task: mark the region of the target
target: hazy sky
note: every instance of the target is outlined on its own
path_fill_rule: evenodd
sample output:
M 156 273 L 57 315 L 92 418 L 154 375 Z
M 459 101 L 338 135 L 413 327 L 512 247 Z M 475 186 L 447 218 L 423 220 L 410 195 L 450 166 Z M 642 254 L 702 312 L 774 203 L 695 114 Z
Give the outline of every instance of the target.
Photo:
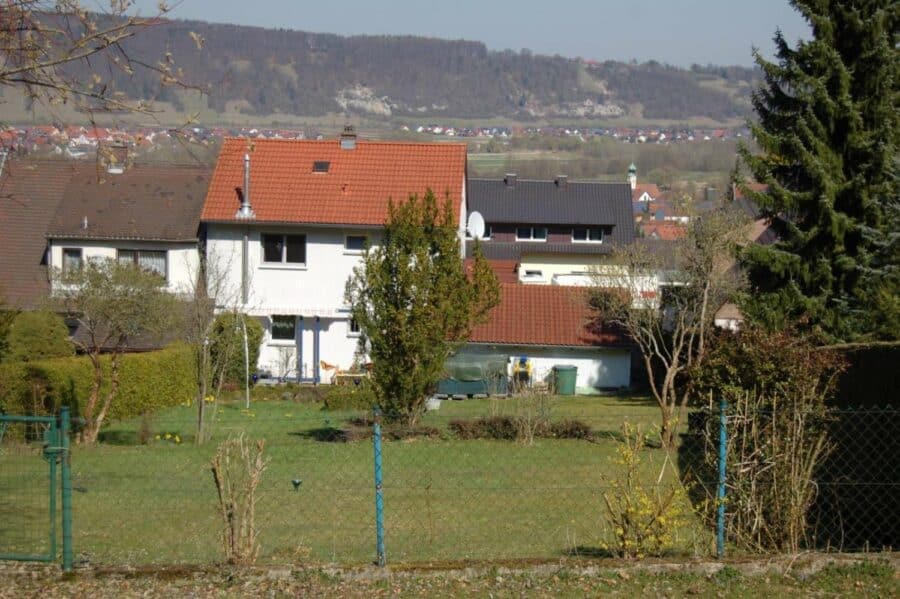
M 785 0 L 380 0 L 180 0 L 169 0 L 175 7 L 171 15 L 178 18 L 342 34 L 406 34 L 480 41 L 495 50 L 528 48 L 537 53 L 589 58 L 644 61 L 652 59 L 681 66 L 693 64 L 752 65 L 751 48 L 757 45 L 767 57 L 773 53 L 772 35 L 780 26 L 790 43 L 809 35 L 809 28 Z M 158 0 L 137 0 L 138 9 L 145 15 L 152 13 Z

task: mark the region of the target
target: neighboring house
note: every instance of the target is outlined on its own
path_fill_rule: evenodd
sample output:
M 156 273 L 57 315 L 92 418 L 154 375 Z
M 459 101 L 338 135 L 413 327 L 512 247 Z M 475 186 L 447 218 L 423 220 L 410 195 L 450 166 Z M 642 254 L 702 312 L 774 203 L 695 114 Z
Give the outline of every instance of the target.
M 84 165 L 71 174 L 56 210 L 46 229 L 48 249 L 48 266 L 61 272 L 78 267 L 86 260 L 105 258 L 138 265 L 147 270 L 158 273 L 165 281 L 167 289 L 173 292 L 190 292 L 199 273 L 200 215 L 210 178 L 210 168 L 202 166 L 133 165 L 123 169 L 98 169 L 96 165 Z
M 548 381 L 555 365 L 573 365 L 578 368 L 576 386 L 578 392 L 587 393 L 630 386 L 631 348 L 621 331 L 607 325 L 597 325 L 587 304 L 583 289 L 559 286 L 534 286 L 511 283 L 501 285 L 501 303 L 491 311 L 488 321 L 475 327 L 468 343 L 459 351 L 462 356 L 494 355 L 501 354 L 508 356 L 510 366 L 514 360 L 524 357 L 531 361 L 533 368 L 533 381 Z
M 345 300 L 345 286 L 366 245 L 378 245 L 391 201 L 402 202 L 412 194 L 423 195 L 429 188 L 441 199 L 449 197 L 459 221 L 459 236 L 463 242 L 466 207 L 466 145 L 449 143 L 417 143 L 358 140 L 352 131 L 346 131 L 339 140 L 269 140 L 229 138 L 224 141 L 201 216 L 207 232 L 207 260 L 226 264 L 224 292 L 216 299 L 221 310 L 236 309 L 259 318 L 265 329 L 258 367 L 276 376 L 288 376 L 311 382 L 321 382 L 337 369 L 349 369 L 356 360 L 359 330 L 351 319 Z M 323 372 L 323 362 L 330 366 Z
M 27 310 L 40 308 L 47 300 L 50 289 L 47 265 L 46 231 L 63 197 L 69 181 L 77 168 L 71 163 L 62 161 L 33 160 L 25 161 L 8 158 L 3 164 L 0 174 L 0 299 L 13 308 Z
M 680 223 L 669 221 L 652 221 L 641 225 L 641 232 L 644 238 L 657 239 L 668 241 L 673 241 L 681 238 L 685 236 L 687 232 L 687 227 Z
M 552 181 L 522 180 L 509 173 L 504 179 L 470 179 L 469 184 L 469 213 L 479 211 L 487 225 L 482 245 L 485 257 L 491 260 L 515 261 L 519 263 L 518 276 L 520 282 L 531 284 L 559 284 L 558 278 L 575 274 L 584 275 L 594 266 L 602 264 L 609 259 L 616 244 L 630 244 L 635 239 L 631 217 L 630 186 L 626 183 L 573 182 L 561 176 Z M 473 241 L 467 243 L 467 255 L 471 255 Z

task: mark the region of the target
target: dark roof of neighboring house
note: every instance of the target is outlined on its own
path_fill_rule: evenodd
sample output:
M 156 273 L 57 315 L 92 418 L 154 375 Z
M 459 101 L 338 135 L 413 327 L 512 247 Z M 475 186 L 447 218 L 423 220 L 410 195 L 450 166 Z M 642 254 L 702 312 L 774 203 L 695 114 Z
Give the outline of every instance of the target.
M 524 285 L 508 283 L 501 285 L 501 303 L 490 312 L 488 321 L 475 327 L 470 337 L 470 342 L 496 344 L 550 346 L 603 346 L 624 344 L 626 340 L 621 331 L 609 325 L 598 325 L 595 316 L 588 307 L 585 296 L 585 288 L 550 285 Z
M 614 226 L 609 241 L 628 243 L 633 240 L 634 234 L 632 223 L 631 190 L 629 183 L 578 182 L 568 181 L 562 185 L 554 181 L 516 180 L 514 184 L 509 184 L 503 179 L 469 179 L 467 201 L 469 212 L 479 211 L 487 223 L 502 223 L 555 225 Z
M 255 214 L 255 223 L 302 223 L 382 226 L 387 221 L 389 201 L 404 202 L 412 194 L 422 195 L 430 188 L 441 202 L 448 195 L 454 206 L 454 215 L 458 218 L 466 174 L 466 145 L 458 143 L 421 143 L 357 140 L 354 149 L 342 149 L 340 140 L 297 140 L 226 138 L 219 155 L 202 215 L 203 221 L 224 222 L 247 222 L 236 219 L 243 192 L 244 154 L 250 154 L 250 179 L 249 202 Z
M 482 241 L 481 246 L 485 257 L 491 260 L 519 260 L 522 255 L 553 254 L 594 255 L 608 255 L 614 251 L 614 244 L 610 243 L 597 244 L 593 243 L 557 243 L 535 242 L 506 242 Z M 473 241 L 466 241 L 466 257 L 472 257 Z
M 73 163 L 62 161 L 23 161 L 8 158 L 0 175 L 0 298 L 13 307 L 21 309 L 36 309 L 49 294 L 49 283 L 45 260 L 46 250 L 46 230 L 64 194 L 67 185 L 75 170 Z
M 47 231 L 47 237 L 58 239 L 117 239 L 189 242 L 197 240 L 200 216 L 210 179 L 210 168 L 203 166 L 147 165 L 133 165 L 117 175 L 93 167 L 80 169 L 72 177 Z

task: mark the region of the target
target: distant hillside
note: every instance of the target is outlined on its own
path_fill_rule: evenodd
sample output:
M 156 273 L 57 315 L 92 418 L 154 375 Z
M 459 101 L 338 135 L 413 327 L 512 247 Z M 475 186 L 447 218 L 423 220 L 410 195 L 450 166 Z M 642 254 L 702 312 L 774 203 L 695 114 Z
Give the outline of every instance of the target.
M 525 121 L 538 118 L 611 119 L 622 117 L 669 120 L 699 117 L 721 121 L 749 115 L 749 94 L 755 75 L 753 69 L 708 67 L 685 70 L 657 63 L 629 64 L 614 62 L 587 63 L 573 59 L 504 51 L 489 51 L 481 42 L 455 41 L 403 36 L 342 36 L 185 21 L 174 21 L 144 32 L 127 44 L 131 55 L 155 59 L 169 50 L 189 81 L 210 88 L 209 108 L 221 113 L 227 110 L 259 115 L 275 113 L 315 116 L 340 112 L 370 116 L 487 118 L 502 117 Z M 178 106 L 180 97 L 174 88 L 164 88 L 160 95 L 158 81 L 145 71 L 138 71 L 134 79 L 119 77 L 115 84 L 130 96 L 169 101 Z M 206 40 L 203 49 L 198 51 L 188 32 L 196 32 Z

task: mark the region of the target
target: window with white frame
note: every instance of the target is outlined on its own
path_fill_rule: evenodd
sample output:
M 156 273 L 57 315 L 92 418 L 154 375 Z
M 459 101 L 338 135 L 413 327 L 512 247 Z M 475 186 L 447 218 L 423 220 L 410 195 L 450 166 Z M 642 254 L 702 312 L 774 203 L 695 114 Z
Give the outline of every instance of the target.
M 263 253 L 263 262 L 269 264 L 290 264 L 301 265 L 306 264 L 306 235 L 298 234 L 273 234 L 263 233 L 261 238 Z
M 80 269 L 83 264 L 83 256 L 81 248 L 62 248 L 62 264 L 61 266 L 63 275 L 70 274 Z
M 295 338 L 296 316 L 292 315 L 273 315 L 271 318 L 272 321 L 271 336 L 273 340 L 282 341 L 293 341 Z
M 547 241 L 547 227 L 518 227 L 516 230 L 516 241 Z
M 603 239 L 603 228 L 573 228 L 572 233 L 572 241 L 576 243 L 602 243 Z
M 345 251 L 350 252 L 357 252 L 361 253 L 365 248 L 368 240 L 366 235 L 354 234 L 356 235 L 345 235 Z
M 524 275 L 524 279 L 534 280 L 543 278 L 543 273 L 539 270 L 525 270 Z
M 147 250 L 125 249 L 117 249 L 117 262 L 124 265 L 133 264 L 148 272 L 154 273 L 165 279 L 167 276 L 167 252 L 163 250 Z

